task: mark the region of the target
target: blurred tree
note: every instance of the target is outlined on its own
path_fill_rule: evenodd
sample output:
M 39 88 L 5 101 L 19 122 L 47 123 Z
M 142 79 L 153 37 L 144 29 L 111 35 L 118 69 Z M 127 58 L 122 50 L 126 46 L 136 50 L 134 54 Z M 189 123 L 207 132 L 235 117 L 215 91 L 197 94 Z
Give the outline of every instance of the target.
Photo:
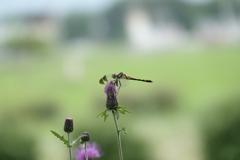
M 109 26 L 109 38 L 115 38 L 119 39 L 124 38 L 125 34 L 124 27 L 124 21 L 125 13 L 127 5 L 127 3 L 123 1 L 121 1 L 111 8 L 105 13 L 105 16 L 107 20 L 107 22 Z
M 64 37 L 64 38 L 68 40 L 69 40 L 81 37 L 87 37 L 88 35 L 88 25 L 92 17 L 89 15 L 84 14 L 80 13 L 73 13 L 69 15 L 64 19 L 63 29 Z
M 125 21 L 126 11 L 131 9 L 135 7 L 140 7 L 146 10 L 150 15 L 153 21 L 153 22 L 164 21 L 172 21 L 176 22 L 180 24 L 187 29 L 192 29 L 197 21 L 204 19 L 215 18 L 219 18 L 222 14 L 222 10 L 220 1 L 213 0 L 205 3 L 188 3 L 191 1 L 170 0 L 166 0 L 156 1 L 150 0 L 128 1 L 120 1 L 103 13 L 94 14 L 78 13 L 74 13 L 70 14 L 65 18 L 63 30 L 65 39 L 72 39 L 82 37 L 88 38 L 92 36 L 92 32 L 95 35 L 99 35 L 107 30 L 107 34 L 108 38 L 113 39 L 121 39 L 125 37 L 125 30 L 124 25 Z M 240 2 L 236 0 L 232 0 L 228 2 L 230 3 L 237 15 L 240 13 Z M 95 26 L 101 26 L 106 29 L 99 29 L 99 27 L 93 27 Z M 94 31 L 91 29 L 97 29 Z
M 3 160 L 33 160 L 35 159 L 34 154 L 34 149 L 35 143 L 31 135 L 27 133 L 27 131 L 23 129 L 25 128 L 24 124 L 20 124 L 18 123 L 18 119 L 11 114 L 6 113 L 1 117 L 2 119 L 0 126 L 1 124 L 0 139 L 1 143 L 0 144 L 0 159 Z
M 42 51 L 48 48 L 49 46 L 48 42 L 39 39 L 34 37 L 28 36 L 26 37 L 14 37 L 9 39 L 5 44 L 5 46 L 7 49 L 15 51 L 15 53 L 18 53 L 22 51 L 28 51 L 32 52 L 37 51 Z
M 205 122 L 206 147 L 207 158 L 210 160 L 239 160 L 240 158 L 240 149 L 239 151 L 240 145 L 240 103 L 239 94 L 237 94 L 237 95 L 230 99 L 225 101 L 214 107 L 210 107 L 214 109 L 214 110 L 207 115 L 209 115 Z

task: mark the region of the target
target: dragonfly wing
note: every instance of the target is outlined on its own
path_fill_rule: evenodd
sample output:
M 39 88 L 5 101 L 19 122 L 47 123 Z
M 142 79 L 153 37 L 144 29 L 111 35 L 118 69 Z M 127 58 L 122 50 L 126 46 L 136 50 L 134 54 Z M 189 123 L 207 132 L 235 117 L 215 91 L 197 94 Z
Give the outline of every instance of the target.
M 111 81 L 115 84 L 116 84 L 116 79 L 113 78 L 112 74 L 108 74 L 110 75 L 104 75 L 99 81 L 100 84 L 106 84 Z
M 120 79 L 118 83 L 119 83 L 119 87 L 125 87 L 129 84 L 129 80 L 125 79 Z
M 108 81 L 106 75 L 104 75 L 99 81 L 100 84 L 106 84 Z
M 101 78 L 99 81 L 100 84 L 104 84 L 104 80 Z
M 100 79 L 99 83 L 102 84 L 106 84 L 106 83 L 111 81 L 113 82 L 115 86 L 119 87 L 119 88 L 127 86 L 129 84 L 129 80 L 127 79 L 126 78 L 126 77 L 121 78 L 117 78 L 116 75 L 117 74 L 111 74 L 107 75 L 103 76 L 104 77 Z
M 114 81 L 115 80 L 112 75 L 113 74 L 110 74 L 105 76 L 107 81 L 109 82 L 110 81 Z

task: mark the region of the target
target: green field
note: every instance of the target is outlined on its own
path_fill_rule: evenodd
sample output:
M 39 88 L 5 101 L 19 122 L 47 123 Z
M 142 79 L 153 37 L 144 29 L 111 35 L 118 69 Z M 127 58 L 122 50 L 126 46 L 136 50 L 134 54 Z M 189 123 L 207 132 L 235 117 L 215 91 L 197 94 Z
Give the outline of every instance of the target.
M 142 55 L 122 53 L 112 53 L 112 50 L 101 50 L 99 54 L 96 50 L 93 57 L 89 58 L 84 58 L 79 62 L 74 62 L 76 73 L 79 67 L 83 72 L 80 78 L 73 82 L 69 81 L 64 72 L 64 67 L 67 65 L 64 58 L 54 57 L 38 59 L 28 59 L 24 62 L 11 63 L 6 65 L 1 68 L 1 74 L 0 93 L 2 98 L 0 104 L 10 105 L 9 107 L 15 107 L 15 103 L 19 104 L 25 99 L 29 100 L 41 97 L 54 95 L 62 98 L 66 105 L 74 107 L 74 104 L 70 104 L 74 101 L 79 101 L 79 97 L 84 97 L 80 103 L 85 103 L 92 93 L 100 92 L 103 86 L 98 85 L 98 81 L 103 75 L 118 72 L 123 72 L 133 77 L 140 78 L 150 79 L 154 81 L 152 85 L 139 82 L 130 82 L 130 86 L 122 90 L 123 94 L 129 91 L 141 94 L 143 90 L 149 94 L 155 92 L 162 85 L 167 84 L 179 87 L 183 93 L 183 97 L 194 103 L 203 98 L 206 94 L 217 93 L 224 93 L 239 86 L 240 74 L 240 65 L 239 61 L 240 57 L 240 48 L 230 48 L 202 49 L 199 51 L 184 51 L 162 52 L 142 56 Z M 76 105 L 80 104 L 77 102 Z
M 114 139 L 115 133 L 112 127 L 112 122 L 104 124 L 102 119 L 95 116 L 100 112 L 105 109 L 105 100 L 103 90 L 104 86 L 98 83 L 99 79 L 104 75 L 119 72 L 123 72 L 130 76 L 137 78 L 149 79 L 154 80 L 152 84 L 131 81 L 129 86 L 122 88 L 118 96 L 119 103 L 126 106 L 133 111 L 133 115 L 123 115 L 127 118 L 121 122 L 127 127 L 142 127 L 135 125 L 140 118 L 136 116 L 135 112 L 144 117 L 145 112 L 148 111 L 144 119 L 148 119 L 148 115 L 157 115 L 161 109 L 159 99 L 162 94 L 162 90 L 169 91 L 177 97 L 177 106 L 186 111 L 190 110 L 194 113 L 207 109 L 211 103 L 220 102 L 238 93 L 240 88 L 240 47 L 217 47 L 203 49 L 171 51 L 160 51 L 142 55 L 137 53 L 131 53 L 122 49 L 106 49 L 102 48 L 93 50 L 87 55 L 69 59 L 67 53 L 59 53 L 61 56 L 54 54 L 49 56 L 39 57 L 29 57 L 22 60 L 16 60 L 4 63 L 0 67 L 0 113 L 1 117 L 0 122 L 9 132 L 14 131 L 20 131 L 22 135 L 26 130 L 33 138 L 38 140 L 45 137 L 52 138 L 50 146 L 60 145 L 61 142 L 54 139 L 49 131 L 51 129 L 60 131 L 65 117 L 73 117 L 76 125 L 82 127 L 79 131 L 91 130 L 96 138 L 93 138 L 94 141 L 99 141 L 103 143 L 105 138 L 99 138 L 102 136 L 109 136 L 103 131 L 109 129 L 112 133 L 109 135 Z M 51 159 L 54 157 L 48 157 L 40 152 L 36 155 Z M 13 129 L 5 123 L 8 120 L 15 128 Z M 132 133 L 136 132 L 132 130 L 128 136 L 133 137 Z M 111 144 L 107 143 L 103 147 L 107 148 Z M 130 158 L 132 153 L 125 152 Z M 37 146 L 41 149 L 38 141 Z M 62 145 L 61 151 L 65 149 Z M 136 117 L 133 121 L 131 117 Z

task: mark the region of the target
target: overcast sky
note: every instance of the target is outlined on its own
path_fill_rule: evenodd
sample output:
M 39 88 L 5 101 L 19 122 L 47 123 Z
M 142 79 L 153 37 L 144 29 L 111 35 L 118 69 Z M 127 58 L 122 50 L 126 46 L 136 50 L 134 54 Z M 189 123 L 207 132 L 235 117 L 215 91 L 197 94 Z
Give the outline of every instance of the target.
M 0 15 L 2 16 L 20 13 L 29 12 L 33 12 L 44 11 L 56 13 L 63 14 L 72 10 L 77 10 L 85 12 L 99 12 L 119 1 L 120 0 L 0 0 Z
M 72 10 L 76 10 L 86 12 L 100 12 L 111 6 L 117 2 L 122 0 L 0 0 L 0 16 L 12 15 L 20 13 L 39 12 L 45 11 L 47 12 L 51 12 L 57 14 L 63 14 L 68 12 Z M 200 3 L 202 2 L 209 1 L 210 0 L 182 0 L 184 1 L 188 1 L 196 3 Z

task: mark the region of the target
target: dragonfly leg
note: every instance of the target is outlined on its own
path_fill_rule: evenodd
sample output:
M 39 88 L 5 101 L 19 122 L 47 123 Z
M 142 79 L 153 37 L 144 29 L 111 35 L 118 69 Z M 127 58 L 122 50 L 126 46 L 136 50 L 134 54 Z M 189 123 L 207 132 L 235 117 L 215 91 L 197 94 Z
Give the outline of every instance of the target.
M 118 93 L 120 91 L 121 85 L 122 87 L 121 81 L 118 81 L 119 86 L 118 87 Z
M 119 88 L 122 86 L 121 81 L 119 81 Z

